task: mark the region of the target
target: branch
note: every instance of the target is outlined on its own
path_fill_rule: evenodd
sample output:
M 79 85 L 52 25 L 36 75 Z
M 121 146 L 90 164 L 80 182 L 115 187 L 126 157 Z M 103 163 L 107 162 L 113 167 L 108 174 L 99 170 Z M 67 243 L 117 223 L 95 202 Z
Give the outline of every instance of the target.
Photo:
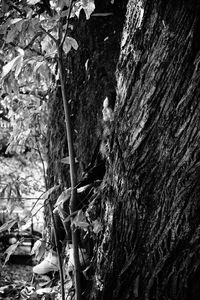
M 39 28 L 46 34 L 57 44 L 57 40 L 56 39 L 51 33 L 47 31 L 40 25 Z
M 18 12 L 19 12 L 22 17 L 25 17 L 26 15 L 26 13 L 22 11 L 15 5 L 9 1 L 9 5 L 13 8 Z
M 6 43 L 9 45 L 15 48 L 18 47 L 19 47 L 23 50 L 29 50 L 36 53 L 37 55 L 42 56 L 45 58 L 45 56 L 43 55 L 44 54 L 32 48 L 27 49 L 27 45 L 26 47 L 19 46 L 21 45 L 16 45 L 15 43 L 11 42 L 10 43 Z
M 67 19 L 66 29 L 62 40 L 60 44 L 61 49 L 66 38 L 69 26 L 69 20 L 72 9 L 72 6 L 73 0 L 70 1 L 70 2 L 68 14 Z
M 33 45 L 34 41 L 43 33 L 39 32 L 31 39 L 32 40 L 28 43 L 29 44 L 22 49 L 25 50 L 29 48 L 29 47 Z

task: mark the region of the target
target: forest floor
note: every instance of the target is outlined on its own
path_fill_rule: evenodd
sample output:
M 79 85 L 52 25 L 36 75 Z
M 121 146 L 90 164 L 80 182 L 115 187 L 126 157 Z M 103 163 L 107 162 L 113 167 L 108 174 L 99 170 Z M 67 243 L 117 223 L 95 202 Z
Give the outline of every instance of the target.
M 27 265 L 6 264 L 6 265 L 1 267 L 0 280 L 0 299 L 12 300 L 16 299 L 20 299 L 20 293 L 22 289 L 28 286 L 31 286 L 32 276 L 32 267 Z
M 32 266 L 28 265 L 24 265 L 8 263 L 5 266 L 1 265 L 0 268 L 0 300 L 21 300 L 25 299 L 36 300 L 61 300 L 59 278 L 59 274 L 51 274 L 51 278 L 47 276 L 33 276 L 32 270 Z M 65 294 L 68 295 L 67 299 L 73 299 L 74 294 L 72 289 L 72 295 L 69 291 L 72 285 L 72 281 L 68 279 L 65 283 Z

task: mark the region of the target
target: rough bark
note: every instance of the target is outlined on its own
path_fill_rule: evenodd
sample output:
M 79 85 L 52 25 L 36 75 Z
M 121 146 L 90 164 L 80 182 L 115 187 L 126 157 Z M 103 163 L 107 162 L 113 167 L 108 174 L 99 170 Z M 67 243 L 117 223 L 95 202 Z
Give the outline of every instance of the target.
M 79 45 L 78 50 L 70 53 L 66 58 L 65 63 L 65 67 L 67 75 L 66 87 L 70 103 L 71 119 L 74 129 L 73 133 L 74 137 L 76 156 L 79 162 L 79 179 L 81 174 L 90 161 L 97 142 L 101 138 L 102 124 L 101 126 L 102 112 L 102 104 L 105 96 L 115 90 L 116 84 L 115 73 L 119 55 L 121 36 L 125 14 L 126 2 L 117 0 L 112 6 L 109 0 L 98 1 L 95 1 L 96 8 L 94 13 L 114 13 L 107 16 L 91 16 L 90 20 L 86 20 L 84 13 L 81 13 L 80 19 L 73 24 L 74 27 L 73 34 Z M 58 87 L 57 91 L 50 101 L 49 106 L 50 114 L 48 128 L 49 128 L 48 141 L 48 155 L 49 159 L 48 176 L 49 186 L 56 184 L 61 183 L 68 187 L 70 181 L 67 177 L 68 169 L 65 165 L 61 164 L 60 159 L 67 156 L 67 148 L 64 117 L 60 91 Z
M 199 32 L 200 18 L 200 7 L 197 1 L 180 1 L 148 0 L 144 1 L 130 0 L 128 4 L 126 23 L 124 29 L 117 75 L 117 100 L 113 133 L 111 135 L 111 151 L 109 157 L 110 164 L 105 185 L 104 200 L 105 212 L 103 216 L 105 222 L 104 231 L 98 253 L 96 277 L 99 284 L 99 291 L 95 299 L 146 299 L 166 299 L 195 300 L 200 298 L 200 262 L 199 258 L 200 244 L 200 204 L 199 200 L 200 192 L 200 113 L 200 69 L 199 65 L 200 57 L 200 36 Z

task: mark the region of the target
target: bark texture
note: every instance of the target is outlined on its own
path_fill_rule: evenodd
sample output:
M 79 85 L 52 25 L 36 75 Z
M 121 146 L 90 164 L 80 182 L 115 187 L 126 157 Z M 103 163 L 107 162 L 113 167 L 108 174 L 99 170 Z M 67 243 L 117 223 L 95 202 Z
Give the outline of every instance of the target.
M 111 135 L 109 160 L 110 164 L 106 179 L 103 204 L 105 208 L 104 218 L 105 224 L 97 256 L 96 282 L 99 292 L 95 299 L 119 299 L 161 300 L 190 299 L 195 300 L 200 298 L 200 262 L 199 258 L 200 244 L 200 142 L 200 31 L 200 4 L 196 1 L 130 0 L 127 9 L 126 23 L 124 28 L 117 74 L 117 101 L 115 109 L 115 119 Z
M 70 53 L 65 60 L 65 68 L 67 76 L 66 87 L 70 103 L 71 118 L 74 129 L 73 136 L 74 134 L 75 150 L 76 156 L 79 162 L 79 178 L 90 161 L 98 140 L 101 138 L 102 126 L 101 122 L 102 118 L 102 105 L 104 98 L 116 89 L 116 82 L 115 73 L 120 51 L 120 43 L 126 6 L 126 1 L 122 1 L 116 0 L 113 5 L 110 0 L 95 0 L 96 9 L 93 13 L 98 15 L 91 16 L 90 20 L 86 20 L 83 11 L 79 19 L 73 25 L 74 27 L 73 34 L 79 45 L 78 50 Z M 69 186 L 68 171 L 68 167 L 59 161 L 68 154 L 65 129 L 64 116 L 60 89 L 59 88 L 52 98 L 49 104 L 50 115 L 49 119 L 48 150 L 49 163 L 48 174 L 48 186 L 60 183 Z

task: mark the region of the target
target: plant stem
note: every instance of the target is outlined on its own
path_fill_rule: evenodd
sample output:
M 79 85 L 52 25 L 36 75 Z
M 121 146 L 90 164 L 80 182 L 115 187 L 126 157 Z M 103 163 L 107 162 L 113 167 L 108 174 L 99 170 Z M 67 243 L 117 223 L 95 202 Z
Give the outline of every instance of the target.
M 59 270 L 61 286 L 61 290 L 62 300 L 65 300 L 65 296 L 64 283 L 63 268 L 62 265 L 62 261 L 60 253 L 58 249 L 58 244 L 57 231 L 55 219 L 54 217 L 52 205 L 49 199 L 48 200 L 48 205 L 50 212 L 52 220 L 52 222 L 54 230 L 54 235 L 56 250 L 58 256 Z
M 76 211 L 77 203 L 77 193 L 76 184 L 77 180 L 75 160 L 72 135 L 70 117 L 69 109 L 66 92 L 65 85 L 65 73 L 63 60 L 62 53 L 62 49 L 63 48 L 58 45 L 58 65 L 60 77 L 62 95 L 65 117 L 66 128 L 67 134 L 67 139 L 69 156 L 70 168 L 71 193 L 70 206 L 70 214 L 74 213 Z M 75 292 L 76 290 L 75 300 L 80 300 L 81 298 L 80 272 L 79 252 L 78 245 L 78 240 L 77 233 L 73 226 L 72 231 L 72 241 L 74 258 L 75 276 Z

